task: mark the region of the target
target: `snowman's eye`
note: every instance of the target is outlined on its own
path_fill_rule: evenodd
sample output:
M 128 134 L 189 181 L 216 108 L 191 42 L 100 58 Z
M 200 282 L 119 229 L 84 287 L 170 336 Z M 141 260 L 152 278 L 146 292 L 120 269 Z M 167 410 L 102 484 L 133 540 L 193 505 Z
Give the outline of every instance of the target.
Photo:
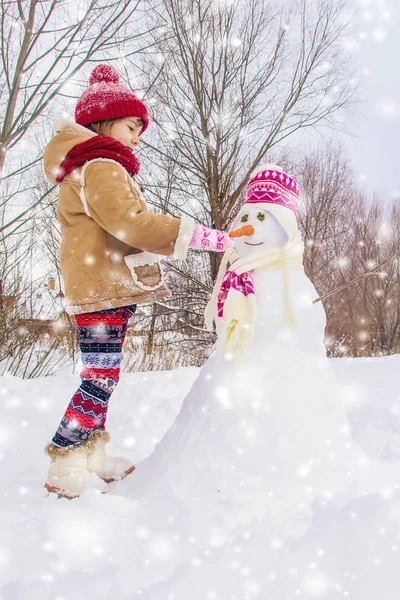
M 265 214 L 260 212 L 261 213 L 258 213 L 257 217 L 260 221 L 264 221 L 265 219 Z
M 248 215 L 246 214 L 247 215 L 243 215 L 241 219 L 241 222 L 247 222 L 248 220 Z

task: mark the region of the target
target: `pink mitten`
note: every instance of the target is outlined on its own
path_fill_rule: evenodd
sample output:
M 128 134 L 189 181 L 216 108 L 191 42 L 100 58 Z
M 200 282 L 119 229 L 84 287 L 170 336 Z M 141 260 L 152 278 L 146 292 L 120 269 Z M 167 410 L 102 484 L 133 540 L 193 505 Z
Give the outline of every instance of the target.
M 232 238 L 230 238 L 228 233 L 218 230 L 212 229 L 206 226 L 195 223 L 192 238 L 189 244 L 189 247 L 195 249 L 207 250 L 220 252 L 224 252 L 233 247 L 234 243 Z

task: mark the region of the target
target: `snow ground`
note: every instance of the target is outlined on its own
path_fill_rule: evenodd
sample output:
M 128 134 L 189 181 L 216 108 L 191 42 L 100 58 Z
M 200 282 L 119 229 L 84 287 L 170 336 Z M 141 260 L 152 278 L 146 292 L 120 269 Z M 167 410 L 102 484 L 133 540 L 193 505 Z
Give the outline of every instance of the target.
M 0 377 L 0 471 L 1 483 L 0 526 L 0 600 L 81 600 L 94 597 L 98 600 L 184 600 L 223 600 L 319 598 L 330 600 L 349 597 L 358 600 L 397 600 L 400 580 L 398 573 L 400 496 L 396 489 L 383 489 L 381 496 L 371 496 L 352 501 L 341 510 L 327 514 L 317 510 L 311 531 L 283 554 L 280 540 L 265 540 L 265 555 L 255 554 L 249 564 L 254 540 L 242 535 L 241 540 L 214 540 L 201 556 L 191 557 L 171 576 L 148 589 L 138 590 L 135 584 L 135 566 L 128 557 L 136 540 L 149 534 L 137 526 L 130 531 L 130 515 L 135 512 L 135 500 L 118 495 L 118 483 L 107 496 L 96 495 L 90 490 L 79 499 L 68 501 L 47 495 L 43 487 L 49 462 L 43 451 L 79 381 L 77 375 L 63 374 L 52 377 L 27 380 L 11 377 Z M 199 368 L 183 368 L 172 371 L 124 374 L 111 402 L 108 425 L 112 438 L 109 453 L 123 454 L 135 462 L 147 457 L 174 420 L 184 398 L 198 374 Z M 400 457 L 400 389 L 398 385 L 400 355 L 382 358 L 331 360 L 335 370 L 344 387 L 345 399 L 354 437 L 369 455 L 397 462 Z M 149 546 L 149 569 L 156 563 L 169 562 L 170 547 L 162 540 L 153 539 Z M 247 563 L 240 562 L 245 553 Z

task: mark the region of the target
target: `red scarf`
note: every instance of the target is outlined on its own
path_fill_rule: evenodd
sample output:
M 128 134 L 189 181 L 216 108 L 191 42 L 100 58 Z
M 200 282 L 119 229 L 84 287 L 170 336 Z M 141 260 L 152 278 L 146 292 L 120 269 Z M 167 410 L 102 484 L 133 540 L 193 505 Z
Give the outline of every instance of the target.
M 101 158 L 111 159 L 122 165 L 130 175 L 137 175 L 139 171 L 140 165 L 139 159 L 133 154 L 130 148 L 114 139 L 107 136 L 96 135 L 83 142 L 76 145 L 70 150 L 61 165 L 57 177 L 57 183 L 62 182 L 65 176 L 75 169 L 81 167 L 87 162 L 94 159 Z

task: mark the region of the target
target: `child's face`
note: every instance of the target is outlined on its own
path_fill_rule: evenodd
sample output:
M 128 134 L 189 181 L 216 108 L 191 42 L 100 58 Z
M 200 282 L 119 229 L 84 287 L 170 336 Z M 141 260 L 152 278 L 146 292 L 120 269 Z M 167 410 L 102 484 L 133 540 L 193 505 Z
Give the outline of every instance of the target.
M 112 123 L 109 129 L 108 135 L 133 150 L 134 150 L 139 143 L 139 135 L 143 127 L 143 123 L 141 119 L 136 117 L 127 117 L 129 118 L 119 119 Z

